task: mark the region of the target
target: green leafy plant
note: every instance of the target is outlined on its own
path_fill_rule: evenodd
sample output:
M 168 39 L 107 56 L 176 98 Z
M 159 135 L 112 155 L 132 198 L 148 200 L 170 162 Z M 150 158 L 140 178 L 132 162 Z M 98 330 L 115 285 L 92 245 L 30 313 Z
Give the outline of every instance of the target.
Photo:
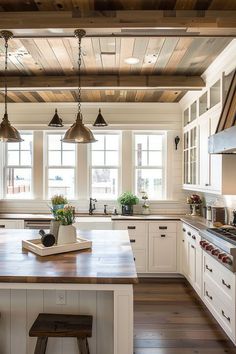
M 133 194 L 130 192 L 125 192 L 118 198 L 118 202 L 122 205 L 135 205 L 139 203 L 139 201 L 138 197 Z
M 68 202 L 67 198 L 62 195 L 55 195 L 51 197 L 51 201 L 52 205 L 57 205 L 68 204 Z
M 55 220 L 60 221 L 61 225 L 69 225 L 73 224 L 75 217 L 75 211 L 74 207 L 68 205 L 63 208 L 64 209 L 59 209 L 54 212 L 54 214 Z

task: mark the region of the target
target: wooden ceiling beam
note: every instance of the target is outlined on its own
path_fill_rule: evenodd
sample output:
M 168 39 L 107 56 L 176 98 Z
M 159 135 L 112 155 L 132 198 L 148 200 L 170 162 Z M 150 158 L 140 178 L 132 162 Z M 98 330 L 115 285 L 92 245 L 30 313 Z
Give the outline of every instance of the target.
M 62 29 L 69 28 L 71 29 L 76 28 L 110 28 L 114 29 L 127 28 L 180 28 L 199 29 L 203 32 L 211 29 L 215 29 L 223 33 L 225 28 L 233 30 L 236 28 L 236 11 L 215 11 L 209 10 L 205 11 L 189 10 L 161 11 L 157 10 L 151 11 L 147 10 L 143 11 L 139 10 L 125 10 L 121 11 L 44 11 L 32 12 L 28 11 L 24 12 L 1 12 L 0 29 L 29 29 L 58 28 Z
M 122 75 L 124 76 L 116 75 L 82 75 L 81 80 L 81 85 L 83 89 L 139 89 L 159 89 L 182 90 L 199 90 L 205 87 L 205 81 L 199 76 L 181 76 L 175 75 L 171 76 L 145 75 Z M 8 79 L 8 88 L 16 90 L 31 90 L 60 89 L 67 90 L 76 89 L 78 86 L 78 76 L 18 76 L 14 77 L 10 76 Z M 4 80 L 0 80 L 0 89 L 4 89 Z

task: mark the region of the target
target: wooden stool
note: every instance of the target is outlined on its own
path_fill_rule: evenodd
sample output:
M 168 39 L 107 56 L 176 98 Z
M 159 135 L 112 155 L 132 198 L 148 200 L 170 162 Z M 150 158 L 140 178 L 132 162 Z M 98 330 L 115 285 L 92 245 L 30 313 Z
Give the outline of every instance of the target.
M 38 337 L 35 349 L 34 354 L 45 354 L 46 352 L 47 342 L 49 337 L 76 337 L 80 354 L 90 354 L 87 338 L 92 336 L 92 316 L 82 315 L 51 314 L 39 314 L 37 318 L 33 324 L 29 332 L 29 337 Z

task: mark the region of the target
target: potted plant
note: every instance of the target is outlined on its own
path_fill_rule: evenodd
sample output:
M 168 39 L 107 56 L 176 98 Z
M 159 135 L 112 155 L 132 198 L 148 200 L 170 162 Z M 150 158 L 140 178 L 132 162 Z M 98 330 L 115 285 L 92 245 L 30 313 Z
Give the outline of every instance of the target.
M 57 244 L 64 244 L 76 242 L 76 228 L 72 225 L 74 221 L 75 216 L 74 207 L 70 206 L 71 205 L 67 205 L 62 209 L 57 209 L 55 212 L 55 220 L 60 222 L 57 238 Z
M 192 195 L 187 197 L 187 204 L 191 205 L 190 206 L 191 216 L 197 216 L 198 214 L 199 208 L 202 203 L 201 197 L 200 196 L 196 194 L 192 194 Z
M 122 206 L 122 215 L 133 215 L 133 205 L 134 205 L 138 204 L 139 200 L 137 196 L 136 196 L 130 192 L 124 192 L 118 199 L 119 204 Z
M 63 209 L 66 204 L 68 204 L 68 202 L 67 198 L 62 195 L 55 195 L 51 197 L 51 206 L 50 208 L 53 214 L 54 214 L 56 210 L 61 209 Z

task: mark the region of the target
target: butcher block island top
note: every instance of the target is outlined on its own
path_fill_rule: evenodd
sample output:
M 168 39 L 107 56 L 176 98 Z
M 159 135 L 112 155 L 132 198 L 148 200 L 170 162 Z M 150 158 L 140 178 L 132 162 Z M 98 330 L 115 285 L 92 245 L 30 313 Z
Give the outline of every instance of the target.
M 38 230 L 12 229 L 0 230 L 0 282 L 17 283 L 60 283 L 83 284 L 133 284 L 137 282 L 137 277 L 135 265 L 127 231 L 113 230 L 107 230 L 77 231 L 79 236 L 92 241 L 92 249 L 41 257 L 33 253 L 22 248 L 22 240 L 28 240 L 38 238 Z

